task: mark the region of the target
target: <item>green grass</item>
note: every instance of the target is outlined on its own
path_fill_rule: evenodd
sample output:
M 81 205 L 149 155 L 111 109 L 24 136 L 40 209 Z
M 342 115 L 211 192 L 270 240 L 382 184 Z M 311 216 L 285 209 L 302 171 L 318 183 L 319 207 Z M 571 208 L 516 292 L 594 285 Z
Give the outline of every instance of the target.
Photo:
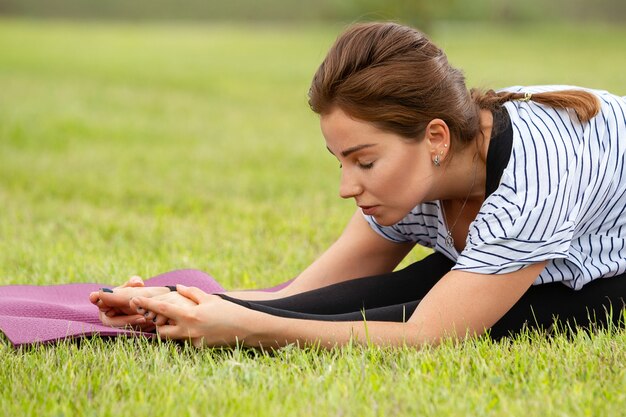
M 338 165 L 325 149 L 316 118 L 305 105 L 310 78 L 341 27 L 202 26 L 103 24 L 0 20 L 0 284 L 50 284 L 74 282 L 121 282 L 134 273 L 146 277 L 177 268 L 197 268 L 210 272 L 228 288 L 272 285 L 298 274 L 338 236 L 355 205 L 337 198 Z M 173 344 L 121 339 L 89 341 L 15 350 L 0 338 L 0 414 L 9 416 L 74 415 L 360 415 L 621 415 L 625 407 L 625 332 L 546 338 L 540 335 L 497 343 L 487 339 L 423 350 L 352 347 L 326 352 L 286 348 L 273 355 L 238 349 L 231 351 L 199 351 Z M 622 52 L 626 30 L 603 27 L 488 27 L 440 25 L 433 34 L 455 64 L 465 69 L 470 85 L 501 87 L 514 84 L 565 83 L 608 89 L 626 96 L 626 55 Z M 424 250 L 415 250 L 406 262 L 424 256 Z

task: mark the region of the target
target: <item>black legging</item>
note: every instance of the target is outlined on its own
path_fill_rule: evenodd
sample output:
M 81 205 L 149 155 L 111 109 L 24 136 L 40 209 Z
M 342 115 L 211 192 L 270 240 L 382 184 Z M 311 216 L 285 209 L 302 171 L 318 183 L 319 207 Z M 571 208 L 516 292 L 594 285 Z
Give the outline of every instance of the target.
M 217 294 L 222 298 L 251 309 L 282 317 L 328 321 L 358 321 L 362 320 L 402 322 L 407 321 L 423 297 L 455 264 L 443 255 L 436 252 L 429 256 L 399 271 L 381 275 L 350 280 L 279 299 L 259 301 L 245 301 L 222 294 Z M 626 298 L 626 273 L 617 277 L 598 279 L 586 285 L 580 291 L 575 291 L 558 282 L 530 287 L 518 302 L 491 328 L 490 333 L 493 338 L 498 338 L 519 332 L 523 327 L 548 329 L 553 324 L 588 328 L 594 325 L 604 326 L 610 321 L 619 325 Z

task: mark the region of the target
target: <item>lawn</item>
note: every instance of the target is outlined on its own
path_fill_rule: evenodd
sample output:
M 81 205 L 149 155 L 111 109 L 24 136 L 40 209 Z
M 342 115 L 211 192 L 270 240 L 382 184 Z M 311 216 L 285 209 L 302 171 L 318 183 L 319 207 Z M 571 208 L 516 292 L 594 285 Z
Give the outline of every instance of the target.
M 298 274 L 337 237 L 354 209 L 354 203 L 338 199 L 339 166 L 325 148 L 316 117 L 306 106 L 309 79 L 342 26 L 203 25 L 95 23 L 13 20 L 0 20 L 0 285 L 87 282 L 120 283 L 134 273 L 147 277 L 178 268 L 197 268 L 211 273 L 227 288 L 247 288 L 278 283 Z M 626 331 L 547 337 L 536 334 L 497 343 L 486 339 L 422 350 L 352 346 L 327 352 L 288 347 L 277 352 L 198 350 L 183 346 L 135 339 L 93 340 L 16 350 L 0 335 L 0 414 L 8 416 L 115 415 L 267 416 L 482 415 L 622 415 L 626 406 Z M 465 69 L 470 85 L 485 87 L 547 83 L 586 85 L 626 95 L 625 29 L 597 26 L 507 27 L 442 24 L 436 26 L 432 36 L 446 50 L 452 63 Z M 426 251 L 416 249 L 404 263 L 423 257 Z

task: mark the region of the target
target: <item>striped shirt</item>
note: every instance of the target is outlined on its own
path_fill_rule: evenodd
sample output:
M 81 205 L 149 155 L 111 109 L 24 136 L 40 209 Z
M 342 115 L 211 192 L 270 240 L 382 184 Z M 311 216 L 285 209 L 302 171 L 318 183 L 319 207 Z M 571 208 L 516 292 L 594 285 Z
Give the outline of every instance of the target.
M 484 274 L 499 274 L 513 272 L 533 263 L 549 261 L 533 285 L 559 281 L 574 289 L 580 289 L 587 283 L 597 278 L 614 276 L 626 272 L 626 97 L 619 97 L 599 90 L 586 90 L 597 95 L 601 103 L 601 112 L 587 123 L 580 123 L 573 111 L 553 108 L 533 102 L 510 101 L 504 104 L 509 115 L 513 133 L 511 156 L 495 191 L 485 199 L 476 218 L 470 225 L 465 248 L 460 254 L 445 244 L 446 228 L 440 201 L 419 203 L 401 222 L 391 226 L 379 226 L 371 216 L 364 216 L 375 232 L 394 242 L 415 242 L 441 252 L 457 263 L 453 269 Z M 539 86 L 535 87 L 510 87 L 506 91 L 534 93 L 576 88 L 569 86 Z

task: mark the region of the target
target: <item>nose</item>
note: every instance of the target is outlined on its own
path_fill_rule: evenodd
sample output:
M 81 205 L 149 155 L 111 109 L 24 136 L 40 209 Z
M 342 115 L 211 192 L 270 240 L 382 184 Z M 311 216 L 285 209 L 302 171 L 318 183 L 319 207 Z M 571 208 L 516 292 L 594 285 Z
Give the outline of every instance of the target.
M 355 197 L 359 195 L 363 192 L 363 188 L 352 176 L 347 173 L 347 169 L 343 168 L 341 174 L 341 178 L 339 190 L 339 194 L 341 198 L 346 199 Z

